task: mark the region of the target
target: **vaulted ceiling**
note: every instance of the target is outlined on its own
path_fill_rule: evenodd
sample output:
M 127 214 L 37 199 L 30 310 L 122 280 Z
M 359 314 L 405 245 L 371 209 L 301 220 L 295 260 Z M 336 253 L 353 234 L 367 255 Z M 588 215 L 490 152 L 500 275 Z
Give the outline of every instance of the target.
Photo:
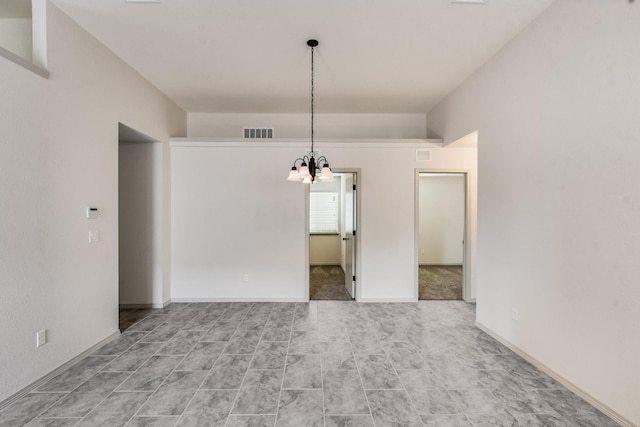
M 321 44 L 316 49 L 316 108 L 319 113 L 426 113 L 477 69 L 555 0 L 486 0 L 486 4 L 459 4 L 446 0 L 162 0 L 158 3 L 129 3 L 124 0 L 51 0 L 61 9 L 188 112 L 278 113 L 285 112 L 309 112 L 310 48 L 305 44 L 308 38 L 317 38 Z

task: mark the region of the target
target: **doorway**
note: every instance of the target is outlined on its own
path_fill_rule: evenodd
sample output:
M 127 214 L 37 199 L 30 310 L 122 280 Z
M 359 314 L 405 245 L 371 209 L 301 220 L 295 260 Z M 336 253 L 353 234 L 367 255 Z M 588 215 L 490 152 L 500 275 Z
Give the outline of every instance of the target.
M 466 207 L 466 173 L 452 172 L 420 172 L 418 179 L 418 300 L 463 300 L 465 296 L 465 261 Z
M 162 240 L 162 143 L 125 125 L 119 123 L 118 158 L 118 214 L 119 242 L 119 304 L 121 309 L 133 310 L 131 315 L 143 314 L 140 309 L 163 307 Z
M 309 300 L 354 300 L 356 296 L 356 212 L 356 188 L 357 172 L 334 172 L 334 182 L 317 182 L 309 186 L 308 225 L 309 257 Z

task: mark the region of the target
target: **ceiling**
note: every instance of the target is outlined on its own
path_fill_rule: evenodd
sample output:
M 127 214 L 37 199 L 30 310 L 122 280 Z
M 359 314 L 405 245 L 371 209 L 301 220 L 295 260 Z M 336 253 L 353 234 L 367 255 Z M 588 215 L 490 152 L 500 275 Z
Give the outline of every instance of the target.
M 188 112 L 251 113 L 292 113 L 309 111 L 310 69 L 310 48 L 305 44 L 308 38 L 317 38 L 321 44 L 316 48 L 315 65 L 316 111 L 320 113 L 426 113 L 492 56 L 555 0 L 486 0 L 486 4 L 455 4 L 447 0 L 162 0 L 158 3 L 133 4 L 120 0 L 51 0 L 60 8 Z

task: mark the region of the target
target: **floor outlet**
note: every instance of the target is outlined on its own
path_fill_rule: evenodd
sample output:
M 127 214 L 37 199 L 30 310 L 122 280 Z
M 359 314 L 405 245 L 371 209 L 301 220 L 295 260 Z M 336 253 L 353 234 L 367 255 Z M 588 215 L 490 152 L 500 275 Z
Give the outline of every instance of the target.
M 36 345 L 37 347 L 41 347 L 42 345 L 46 344 L 47 340 L 47 331 L 45 328 L 44 330 L 38 331 L 37 334 L 37 340 Z

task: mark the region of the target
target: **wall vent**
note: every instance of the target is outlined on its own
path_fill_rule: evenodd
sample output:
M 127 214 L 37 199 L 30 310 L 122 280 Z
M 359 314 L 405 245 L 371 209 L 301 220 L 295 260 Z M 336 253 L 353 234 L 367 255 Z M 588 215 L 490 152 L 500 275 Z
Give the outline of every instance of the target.
M 274 128 L 256 127 L 243 127 L 243 139 L 274 139 Z
M 416 150 L 416 161 L 419 162 L 426 162 L 431 161 L 431 150 L 425 149 L 420 149 Z

